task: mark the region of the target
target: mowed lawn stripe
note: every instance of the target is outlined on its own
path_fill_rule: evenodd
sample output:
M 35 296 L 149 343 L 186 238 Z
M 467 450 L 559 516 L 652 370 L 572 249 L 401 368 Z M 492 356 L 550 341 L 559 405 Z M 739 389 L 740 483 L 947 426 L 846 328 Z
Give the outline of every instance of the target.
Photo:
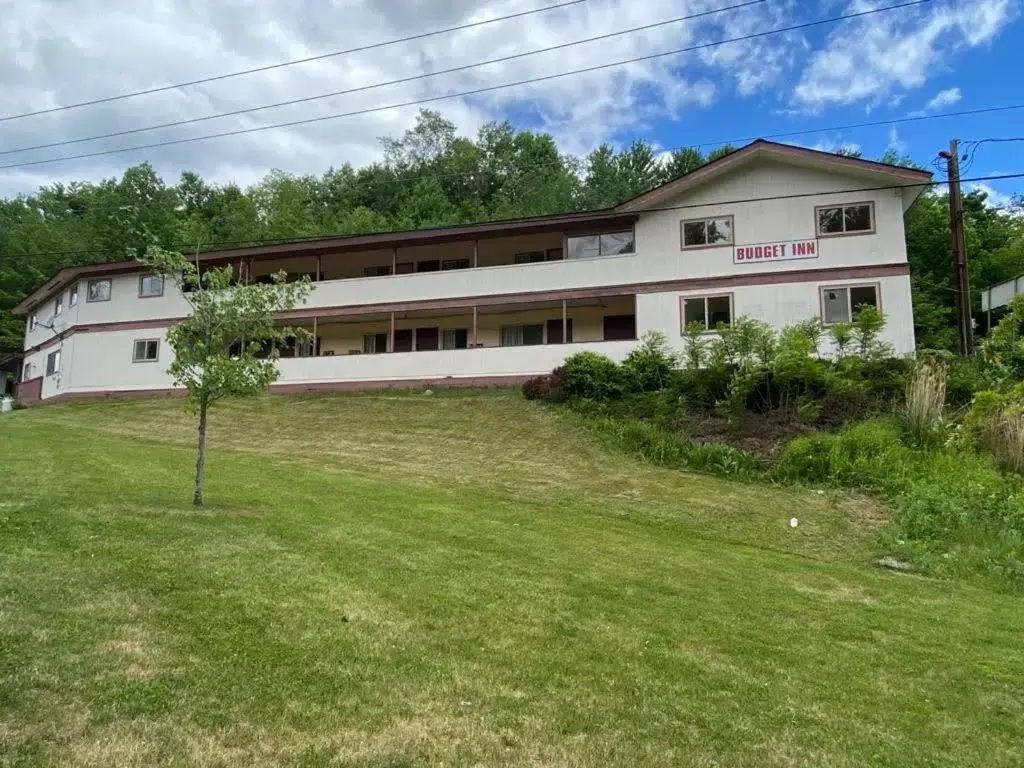
M 0 423 L 0 447 L 11 460 L 0 500 L 4 694 L 0 695 L 0 752 L 11 764 L 132 765 L 364 764 L 725 765 L 1012 765 L 1021 762 L 1023 661 L 1016 649 L 1024 620 L 1017 598 L 925 579 L 880 573 L 859 564 L 762 549 L 757 541 L 721 540 L 626 499 L 618 511 L 568 492 L 552 504 L 492 487 L 340 471 L 333 462 L 321 469 L 250 450 L 216 450 L 210 460 L 209 509 L 196 513 L 186 506 L 192 454 L 186 447 L 112 436 L 63 411 L 60 429 L 44 409 Z M 776 519 L 793 493 L 752 488 L 765 502 L 762 517 Z M 704 494 L 720 481 L 700 477 L 693 487 Z M 678 517 L 686 518 L 689 499 L 680 493 Z

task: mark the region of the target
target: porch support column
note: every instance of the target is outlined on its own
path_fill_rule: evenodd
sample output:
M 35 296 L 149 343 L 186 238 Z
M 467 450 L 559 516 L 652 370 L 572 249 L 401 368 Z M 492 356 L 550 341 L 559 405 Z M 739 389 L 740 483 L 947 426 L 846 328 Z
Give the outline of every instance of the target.
M 473 242 L 473 257 L 472 264 L 473 268 L 478 268 L 478 240 L 474 239 Z
M 318 328 L 318 318 L 314 314 L 313 319 L 312 356 L 318 356 L 318 342 L 317 338 Z
M 398 252 L 398 248 L 395 246 L 392 250 L 392 261 L 391 274 L 393 275 L 397 274 Z
M 387 352 L 394 352 L 395 326 L 395 312 L 390 312 L 390 326 L 387 344 Z
M 316 257 L 316 274 L 315 278 L 318 283 L 321 279 L 321 256 L 319 253 Z
M 478 309 L 476 305 L 471 308 L 473 309 L 472 320 L 472 337 L 471 344 L 474 348 L 477 346 L 478 326 Z
M 564 298 L 561 303 L 562 319 L 562 344 L 568 343 L 567 336 L 567 324 L 568 320 L 567 315 L 567 303 Z

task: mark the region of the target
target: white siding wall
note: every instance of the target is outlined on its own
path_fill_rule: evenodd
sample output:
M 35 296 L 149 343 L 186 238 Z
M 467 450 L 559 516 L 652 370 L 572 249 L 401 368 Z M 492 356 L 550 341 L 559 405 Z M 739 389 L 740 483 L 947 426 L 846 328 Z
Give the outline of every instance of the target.
M 912 354 L 914 350 L 913 321 L 910 304 L 907 298 L 910 289 L 909 278 L 904 276 L 854 281 L 831 281 L 824 283 L 796 283 L 773 285 L 768 287 L 747 286 L 721 291 L 692 291 L 640 294 L 636 297 L 638 334 L 654 330 L 664 333 L 672 346 L 678 350 L 684 347 L 680 301 L 683 297 L 732 294 L 734 316 L 746 316 L 767 322 L 778 328 L 815 317 L 821 317 L 820 290 L 822 285 L 834 286 L 876 284 L 880 290 L 881 307 L 887 318 L 887 324 L 882 336 L 883 340 L 891 344 L 898 355 Z M 823 342 L 821 352 L 828 355 L 831 351 L 831 344 L 827 338 Z
M 658 204 L 658 208 L 683 207 L 640 214 L 636 229 L 636 254 L 626 256 L 319 282 L 307 303 L 309 309 L 599 287 L 695 278 L 760 275 L 777 277 L 789 271 L 906 263 L 902 195 L 891 190 L 864 193 L 855 190 L 880 185 L 880 181 L 773 162 L 757 162 L 684 195 Z M 878 283 L 888 324 L 886 338 L 901 355 L 914 352 L 909 280 L 905 277 L 866 278 L 854 280 L 827 279 L 820 282 L 784 282 L 710 290 L 638 294 L 636 304 L 638 333 L 660 329 L 674 346 L 681 345 L 679 296 L 731 292 L 735 311 L 779 326 L 820 315 L 820 285 Z M 362 380 L 533 373 L 553 368 L 565 354 L 591 345 L 465 350 L 447 352 L 282 360 L 282 382 Z M 66 339 L 62 375 L 44 383 L 44 398 L 64 392 L 165 388 L 171 385 L 165 371 L 170 350 L 162 342 L 160 363 L 131 363 L 134 339 L 162 337 L 162 330 L 82 332 Z M 818 239 L 817 259 L 733 264 L 731 247 L 684 251 L 680 247 L 680 220 L 723 215 L 734 216 L 736 245 L 815 239 L 815 206 L 833 203 L 874 202 L 875 233 Z M 54 323 L 58 331 L 75 325 L 168 319 L 186 315 L 188 304 L 169 281 L 163 298 L 138 298 L 138 275 L 113 276 L 110 302 L 88 303 L 86 280 L 80 282 L 78 307 L 69 310 L 64 290 L 64 314 Z M 492 263 L 489 254 L 558 244 L 558 235 L 480 243 L 481 264 Z M 400 250 L 399 259 L 466 255 L 466 244 Z M 53 336 L 50 330 L 39 328 L 25 335 L 28 349 Z M 599 343 L 596 348 L 620 357 L 632 342 Z M 27 356 L 37 372 L 44 371 L 46 350 Z M 52 322 L 52 298 L 37 310 L 41 321 Z M 807 194 L 811 195 L 736 204 L 728 200 Z M 339 255 L 326 257 L 327 273 L 340 274 Z M 386 260 L 386 252 L 370 254 Z

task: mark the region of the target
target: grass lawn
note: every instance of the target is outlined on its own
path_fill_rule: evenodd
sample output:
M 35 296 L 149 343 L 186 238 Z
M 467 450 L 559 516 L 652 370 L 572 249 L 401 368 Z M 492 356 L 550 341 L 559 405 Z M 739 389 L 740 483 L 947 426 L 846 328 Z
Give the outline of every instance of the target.
M 43 407 L 0 418 L 0 766 L 505 765 L 566 766 L 1021 766 L 1024 762 L 1024 607 L 1020 599 L 954 583 L 877 571 L 870 566 L 869 541 L 884 512 L 868 500 L 735 482 L 659 469 L 609 451 L 566 412 L 554 413 L 502 392 L 270 399 L 218 408 L 211 425 L 207 509 L 190 509 L 193 425 L 178 399 Z

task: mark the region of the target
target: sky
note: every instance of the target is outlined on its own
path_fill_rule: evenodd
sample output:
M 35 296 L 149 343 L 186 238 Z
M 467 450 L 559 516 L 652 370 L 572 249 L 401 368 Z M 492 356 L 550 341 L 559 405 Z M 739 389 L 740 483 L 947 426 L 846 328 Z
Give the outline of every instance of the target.
M 662 149 L 694 145 L 713 146 L 796 132 L 779 140 L 832 151 L 843 146 L 875 159 L 892 146 L 928 168 L 951 140 L 1024 137 L 1024 108 L 960 117 L 934 117 L 953 111 L 1024 104 L 1019 82 L 1024 44 L 1024 20 L 1020 0 L 933 0 L 843 21 L 717 45 L 721 41 L 908 2 L 904 0 L 585 0 L 550 10 L 564 0 L 219 0 L 215 2 L 108 0 L 0 0 L 0 167 L 366 110 L 365 114 L 128 152 L 0 169 L 0 195 L 30 194 L 43 184 L 114 177 L 131 165 L 148 160 L 169 184 L 187 169 L 214 183 L 253 184 L 273 168 L 296 174 L 319 173 L 347 162 L 359 166 L 381 158 L 380 136 L 397 137 L 414 124 L 419 105 L 380 109 L 425 99 L 470 136 L 488 121 L 509 119 L 516 127 L 550 132 L 564 151 L 581 154 L 606 141 L 620 147 L 642 138 Z M 204 84 L 12 120 L 2 118 L 353 48 L 542 8 L 546 10 L 453 32 Z M 971 156 L 964 178 L 1024 172 L 1024 141 L 965 145 Z M 11 151 L 354 89 L 358 92 L 124 136 L 35 150 Z M 464 92 L 697 46 L 698 50 L 466 96 Z M 1024 192 L 1023 178 L 980 182 L 998 205 Z M 551 47 L 557 50 L 382 87 L 365 87 Z M 646 25 L 652 28 L 576 45 L 565 45 Z M 913 118 L 927 119 L 865 127 L 842 126 Z

